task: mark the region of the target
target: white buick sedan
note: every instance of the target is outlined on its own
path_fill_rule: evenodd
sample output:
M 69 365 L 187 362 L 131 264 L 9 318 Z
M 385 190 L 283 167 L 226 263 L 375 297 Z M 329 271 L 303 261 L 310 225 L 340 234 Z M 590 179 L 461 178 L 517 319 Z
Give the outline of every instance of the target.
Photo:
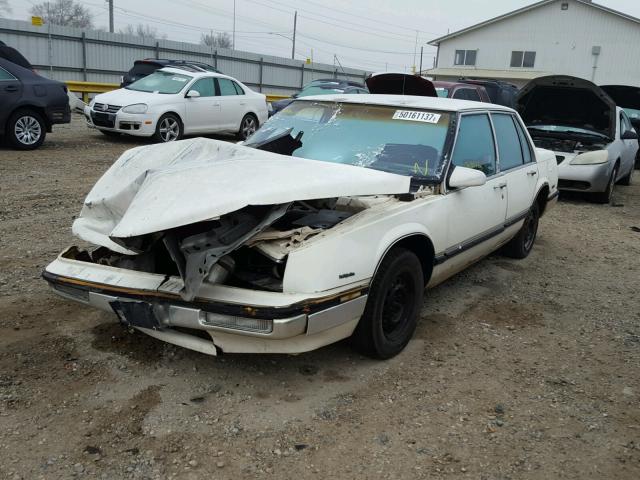
M 223 133 L 237 134 L 241 139 L 249 138 L 268 117 L 266 96 L 255 92 L 234 78 L 212 72 L 183 66 L 178 68 L 164 68 L 121 89 L 98 95 L 84 111 L 89 125 L 108 135 L 125 134 L 153 138 L 159 142 L 168 142 L 181 139 L 185 135 Z
M 271 119 L 241 146 L 202 138 L 135 148 L 124 153 L 92 188 L 72 229 L 76 236 L 96 246 L 87 250 L 71 246 L 45 268 L 44 277 L 58 295 L 117 314 L 123 324 L 170 343 L 213 355 L 224 352 L 300 353 L 350 337 L 357 350 L 377 358 L 391 358 L 405 347 L 414 333 L 423 301 L 423 289 L 434 286 L 497 249 L 514 258 L 525 258 L 534 247 L 539 219 L 557 199 L 557 165 L 553 152 L 535 148 L 517 112 L 497 105 L 437 98 L 384 95 L 354 95 L 300 98 Z

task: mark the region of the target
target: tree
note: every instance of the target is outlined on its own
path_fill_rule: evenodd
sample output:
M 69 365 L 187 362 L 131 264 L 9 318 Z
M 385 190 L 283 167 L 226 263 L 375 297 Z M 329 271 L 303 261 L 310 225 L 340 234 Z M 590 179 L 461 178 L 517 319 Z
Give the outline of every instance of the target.
M 42 17 L 45 23 L 49 23 L 57 25 L 79 28 L 92 28 L 93 24 L 93 17 L 91 13 L 87 8 L 73 0 L 56 0 L 39 3 L 35 5 L 30 9 L 30 13 L 34 16 Z
M 2 17 L 6 14 L 10 14 L 12 13 L 12 9 L 8 1 L 9 0 L 0 0 L 0 17 Z
M 166 34 L 158 35 L 157 29 L 150 26 L 146 24 L 138 24 L 134 26 L 129 24 L 124 28 L 119 30 L 119 33 L 129 35 L 140 37 L 143 39 L 155 39 L 159 38 L 163 39 L 166 38 Z
M 211 47 L 224 48 L 232 48 L 232 40 L 229 34 L 224 32 L 213 34 L 201 34 L 201 44 Z

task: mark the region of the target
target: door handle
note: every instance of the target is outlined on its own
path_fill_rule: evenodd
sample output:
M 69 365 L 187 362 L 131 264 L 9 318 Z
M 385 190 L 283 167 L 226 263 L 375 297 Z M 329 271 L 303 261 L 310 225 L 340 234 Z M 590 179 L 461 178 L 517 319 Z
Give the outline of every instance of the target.
M 502 183 L 495 186 L 494 185 L 494 190 L 498 190 L 506 188 L 507 184 L 506 183 Z
M 215 107 L 219 107 L 220 105 L 220 103 L 214 103 L 213 106 Z
M 10 86 L 5 87 L 5 91 L 10 92 L 16 92 L 18 91 L 18 87 L 13 85 L 8 85 Z
M 530 171 L 526 173 L 528 174 L 526 175 L 531 176 L 536 176 L 538 172 L 536 171 Z

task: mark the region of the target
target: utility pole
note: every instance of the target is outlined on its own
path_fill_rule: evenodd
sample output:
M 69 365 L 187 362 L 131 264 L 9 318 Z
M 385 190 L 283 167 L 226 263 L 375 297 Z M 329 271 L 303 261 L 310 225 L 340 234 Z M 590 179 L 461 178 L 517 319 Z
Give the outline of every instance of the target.
M 291 58 L 294 59 L 295 57 L 295 45 L 296 39 L 297 19 L 297 11 L 295 11 L 294 16 L 293 34 L 292 47 L 292 51 Z
M 236 26 L 236 1 L 234 0 L 233 3 L 233 32 L 232 49 L 235 50 L 235 46 Z
M 420 55 L 420 62 L 419 73 L 417 74 L 421 75 L 423 62 L 423 46 L 421 46 Z
M 113 0 L 108 0 L 109 16 L 109 32 L 114 33 L 114 7 Z

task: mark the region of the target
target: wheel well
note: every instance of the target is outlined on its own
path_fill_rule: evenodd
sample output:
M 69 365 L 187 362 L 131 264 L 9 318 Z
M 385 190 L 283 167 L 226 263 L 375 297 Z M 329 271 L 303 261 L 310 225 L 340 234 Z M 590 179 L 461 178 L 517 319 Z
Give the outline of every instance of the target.
M 425 287 L 431 278 L 433 268 L 435 255 L 435 251 L 432 242 L 426 235 L 420 234 L 415 234 L 403 238 L 397 241 L 389 247 L 379 262 L 393 249 L 397 247 L 406 249 L 414 253 L 420 261 L 423 273 Z
M 175 115 L 183 126 L 184 126 L 184 122 L 180 115 L 176 112 L 172 111 L 169 111 L 165 112 L 161 115 L 160 115 L 159 119 L 166 115 L 170 114 Z
M 544 214 L 548 200 L 549 192 L 549 185 L 544 185 L 538 193 L 535 202 L 537 203 L 539 211 L 539 215 L 540 217 Z
M 17 112 L 22 110 L 29 111 L 33 111 L 39 114 L 42 118 L 45 124 L 47 132 L 51 132 L 51 125 L 44 109 L 44 108 L 32 105 L 21 105 L 14 109 L 7 117 L 7 122 L 5 125 L 5 129 L 9 129 L 8 119 Z

